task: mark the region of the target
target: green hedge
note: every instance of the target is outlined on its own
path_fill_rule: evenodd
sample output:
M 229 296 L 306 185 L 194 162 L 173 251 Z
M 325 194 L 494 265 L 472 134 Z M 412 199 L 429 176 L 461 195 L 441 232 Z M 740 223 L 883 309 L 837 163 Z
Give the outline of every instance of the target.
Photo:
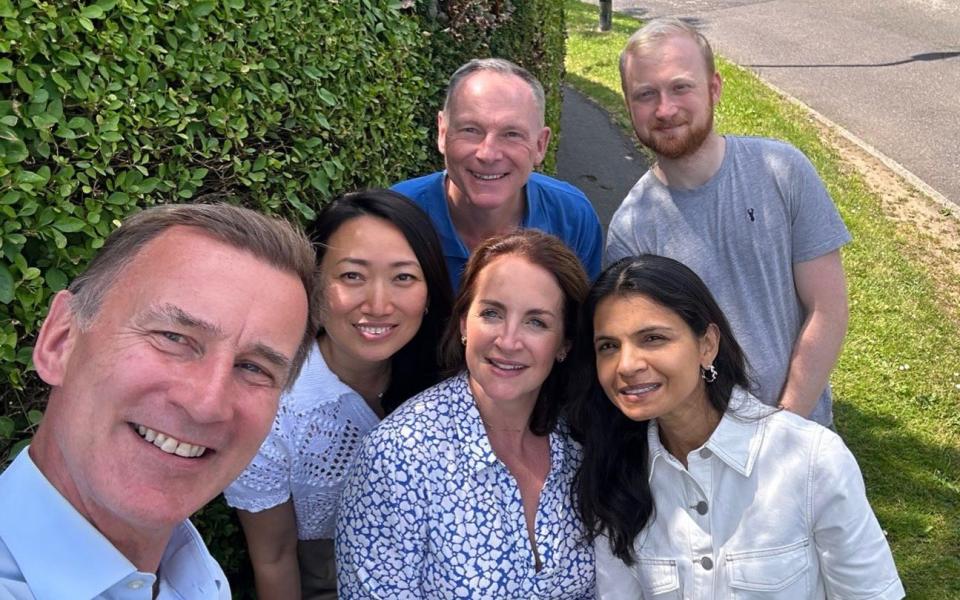
M 130 212 L 157 203 L 224 199 L 305 222 L 332 196 L 348 189 L 389 183 L 437 168 L 443 163 L 435 148 L 435 118 L 449 73 L 472 56 L 504 56 L 529 68 L 543 81 L 548 93 L 548 124 L 558 133 L 564 42 L 562 3 L 551 0 L 420 0 L 416 3 L 384 0 L 100 0 L 88 3 L 0 0 L 0 411 L 0 459 L 8 462 L 30 437 L 41 418 L 45 389 L 31 369 L 32 343 L 51 296 L 79 273 L 112 229 Z M 251 586 L 243 541 L 234 514 L 218 500 L 194 518 L 242 598 Z M 551 151 L 544 166 L 551 171 L 556 161 Z

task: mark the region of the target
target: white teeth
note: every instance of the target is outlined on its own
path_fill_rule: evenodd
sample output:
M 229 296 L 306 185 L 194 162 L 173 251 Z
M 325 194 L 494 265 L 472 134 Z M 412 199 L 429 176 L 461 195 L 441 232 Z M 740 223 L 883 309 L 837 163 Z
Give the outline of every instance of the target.
M 357 325 L 357 328 L 363 332 L 370 335 L 382 335 L 390 331 L 391 327 L 389 326 L 375 326 Z
M 494 360 L 490 360 L 491 364 L 498 368 L 502 370 L 519 370 L 525 367 L 522 365 L 510 365 L 499 362 Z
M 203 455 L 206 450 L 203 446 L 186 443 L 164 434 L 151 429 L 142 425 L 136 425 L 135 430 L 148 442 L 152 443 L 166 453 L 188 458 L 198 457 Z
M 481 180 L 488 181 L 499 179 L 506 176 L 505 174 L 494 174 L 484 175 L 486 174 L 473 173 L 474 177 Z
M 628 388 L 623 393 L 630 394 L 638 394 L 648 392 L 653 390 L 659 387 L 659 384 L 647 384 L 645 385 L 641 385 Z

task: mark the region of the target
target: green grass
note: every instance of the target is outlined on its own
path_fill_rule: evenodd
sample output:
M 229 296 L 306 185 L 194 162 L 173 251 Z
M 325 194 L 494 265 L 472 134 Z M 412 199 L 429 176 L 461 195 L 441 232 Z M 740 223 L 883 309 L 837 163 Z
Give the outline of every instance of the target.
M 725 83 L 716 123 L 719 131 L 766 136 L 786 140 L 800 148 L 817 167 L 855 240 L 842 251 L 849 284 L 851 319 L 844 350 L 832 379 L 836 400 L 836 426 L 861 465 L 872 506 L 886 532 L 910 599 L 960 599 L 960 341 L 957 308 L 938 296 L 938 285 L 960 285 L 956 277 L 927 267 L 915 242 L 924 235 L 908 225 L 897 225 L 883 215 L 879 198 L 868 189 L 861 176 L 844 165 L 841 155 L 819 136 L 817 126 L 805 112 L 778 96 L 749 72 L 721 59 L 718 66 Z M 598 7 L 567 0 L 567 82 L 596 101 L 629 130 L 617 69 L 618 54 L 639 21 L 617 14 L 611 33 L 597 33 Z

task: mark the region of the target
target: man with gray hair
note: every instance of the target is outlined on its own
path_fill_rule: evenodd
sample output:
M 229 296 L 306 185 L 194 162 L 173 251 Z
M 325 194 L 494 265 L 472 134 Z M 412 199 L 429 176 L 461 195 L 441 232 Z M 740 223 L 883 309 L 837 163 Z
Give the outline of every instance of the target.
M 592 279 L 599 273 L 602 249 L 602 233 L 596 213 L 586 196 L 572 185 L 532 171 L 544 159 L 551 132 L 544 122 L 545 99 L 543 87 L 528 71 L 504 59 L 474 59 L 459 68 L 450 79 L 443 108 L 438 115 L 438 147 L 445 160 L 446 170 L 395 184 L 393 189 L 409 197 L 428 213 L 440 236 L 455 291 L 468 258 L 473 249 L 487 238 L 522 228 L 534 228 L 556 235 L 577 254 Z
M 839 250 L 851 237 L 810 161 L 797 148 L 771 139 L 718 135 L 713 127 L 713 113 L 723 86 L 709 43 L 695 28 L 675 18 L 652 21 L 632 35 L 620 57 L 622 89 L 637 137 L 656 154 L 656 162 L 634 187 L 611 220 L 604 261 L 611 262 L 625 256 L 646 253 L 664 255 L 685 263 L 705 281 L 726 315 L 750 363 L 757 397 L 828 426 L 833 421 L 828 377 L 840 353 L 848 318 L 845 278 Z
M 86 271 L 65 290 L 56 294 L 37 338 L 32 359 L 39 375 L 51 388 L 46 413 L 30 446 L 0 476 L 0 599 L 127 598 L 230 599 L 229 585 L 188 517 L 223 490 L 253 458 L 272 423 L 281 391 L 294 380 L 314 337 L 314 254 L 306 237 L 288 224 L 236 206 L 198 205 L 155 206 L 128 218 L 108 239 Z

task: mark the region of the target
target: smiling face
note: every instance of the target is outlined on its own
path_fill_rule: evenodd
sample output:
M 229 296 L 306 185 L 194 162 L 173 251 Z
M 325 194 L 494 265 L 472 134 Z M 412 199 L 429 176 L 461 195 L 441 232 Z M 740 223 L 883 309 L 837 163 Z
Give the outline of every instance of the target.
M 640 421 L 658 418 L 667 421 L 682 422 L 685 415 L 695 411 L 702 414 L 709 405 L 705 384 L 700 375 L 700 367 L 710 365 L 717 354 L 718 330 L 712 323 L 703 336 L 698 337 L 678 314 L 640 294 L 607 296 L 597 306 L 594 317 L 594 345 L 598 378 L 607 397 L 631 420 Z
M 710 75 L 699 48 L 693 40 L 683 35 L 674 35 L 663 40 L 659 45 L 642 53 L 633 52 L 626 56 L 622 76 L 623 90 L 633 126 L 639 140 L 659 155 L 671 159 L 683 158 L 697 151 L 713 130 L 713 110 L 720 97 L 722 85 L 719 74 Z
M 45 475 L 75 507 L 116 544 L 116 531 L 165 530 L 189 516 L 228 485 L 255 455 L 274 418 L 279 396 L 307 324 L 307 295 L 297 274 L 280 271 L 253 255 L 207 236 L 198 229 L 180 226 L 167 229 L 140 250 L 108 290 L 94 319 L 82 330 L 69 307 L 71 294 L 62 291 L 55 299 L 35 347 L 34 359 L 39 374 L 52 388 L 48 409 L 30 452 Z
M 472 389 L 479 405 L 487 403 L 528 403 L 532 408 L 542 385 L 553 367 L 554 362 L 566 349 L 563 320 L 563 293 L 553 275 L 519 255 L 508 254 L 492 260 L 478 275 L 475 286 L 475 293 L 466 315 L 461 318 L 460 329 L 466 340 L 465 357 Z
M 348 364 L 366 366 L 387 361 L 415 336 L 421 325 L 428 298 L 427 284 L 419 262 L 413 250 L 399 229 L 382 219 L 370 216 L 361 216 L 346 221 L 330 237 L 321 264 L 324 340 L 331 368 L 336 372 L 339 365 Z
M 448 179 L 447 194 L 454 206 L 468 205 L 474 208 L 492 210 L 515 210 L 523 206 L 522 191 L 532 170 L 543 160 L 551 131 L 543 125 L 543 118 L 530 86 L 519 77 L 490 71 L 479 71 L 465 78 L 455 90 L 449 106 L 438 115 L 438 148 L 445 158 Z

